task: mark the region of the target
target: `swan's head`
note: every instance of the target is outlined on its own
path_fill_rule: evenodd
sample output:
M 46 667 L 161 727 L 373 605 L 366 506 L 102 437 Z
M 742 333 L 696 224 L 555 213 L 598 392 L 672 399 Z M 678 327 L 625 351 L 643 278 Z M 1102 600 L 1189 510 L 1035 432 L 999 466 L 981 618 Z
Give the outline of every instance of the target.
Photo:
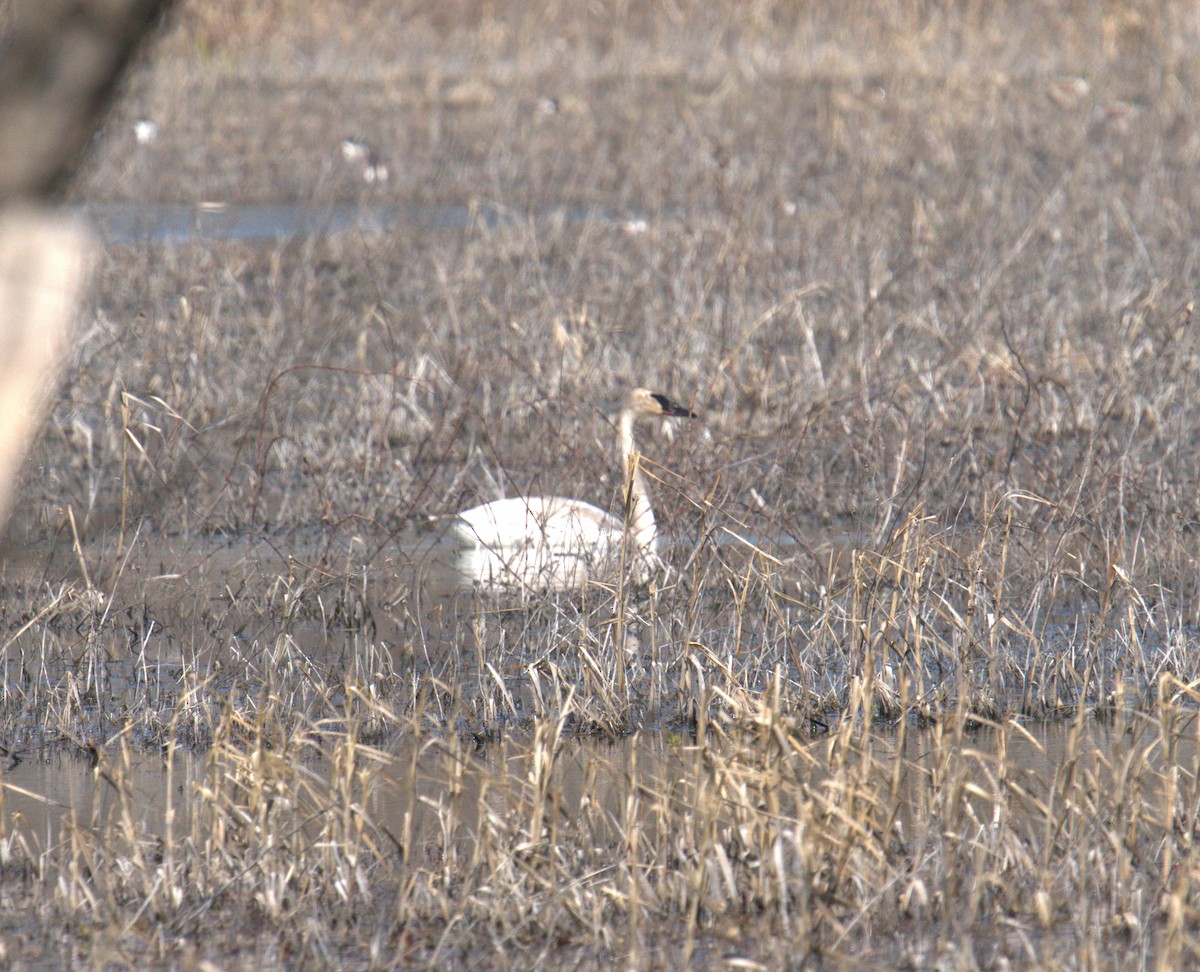
M 652 417 L 657 416 L 686 417 L 696 417 L 696 413 L 689 408 L 678 404 L 666 396 L 643 388 L 637 388 L 631 392 L 626 406 L 627 410 L 636 416 Z

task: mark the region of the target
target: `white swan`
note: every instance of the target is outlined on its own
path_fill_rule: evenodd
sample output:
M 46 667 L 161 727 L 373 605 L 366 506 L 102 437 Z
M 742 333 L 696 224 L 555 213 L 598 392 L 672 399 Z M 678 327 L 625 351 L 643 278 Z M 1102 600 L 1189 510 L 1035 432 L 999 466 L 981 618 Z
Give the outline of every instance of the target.
M 663 396 L 638 387 L 631 392 L 618 420 L 625 496 L 624 517 L 618 517 L 586 502 L 557 496 L 516 497 L 499 500 L 459 512 L 453 522 L 454 535 L 462 548 L 457 564 L 459 571 L 477 581 L 495 584 L 515 583 L 527 586 L 575 586 L 596 570 L 616 568 L 622 561 L 633 564 L 643 580 L 659 562 L 657 528 L 634 436 L 634 423 L 640 418 L 668 416 L 694 417 L 695 413 Z

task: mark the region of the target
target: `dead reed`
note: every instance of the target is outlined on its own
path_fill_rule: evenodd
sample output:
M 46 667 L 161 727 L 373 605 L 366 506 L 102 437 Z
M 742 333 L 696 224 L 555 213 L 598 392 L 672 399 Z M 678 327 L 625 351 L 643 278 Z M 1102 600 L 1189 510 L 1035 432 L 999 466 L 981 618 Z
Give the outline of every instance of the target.
M 230 4 L 187 7 L 111 121 L 78 198 L 440 202 L 461 208 L 463 226 L 439 226 L 404 213 L 386 232 L 260 242 L 110 245 L 49 426 L 32 452 L 0 575 L 0 950 L 11 963 L 213 966 L 572 965 L 794 967 L 1182 967 L 1197 957 L 1198 670 L 1196 329 L 1195 14 L 1185 4 L 1011 5 L 685 6 L 355 5 L 345 13 Z M 453 591 L 429 517 L 525 488 L 616 504 L 606 403 L 633 381 L 668 388 L 704 414 L 654 443 L 653 487 L 675 571 L 650 590 L 602 582 L 574 592 Z M 369 187 L 339 160 L 340 139 L 361 132 L 394 175 Z M 47 765 L 78 777 L 84 798 L 59 799 L 28 772 Z M 160 140 L 138 147 L 128 125 L 153 117 Z

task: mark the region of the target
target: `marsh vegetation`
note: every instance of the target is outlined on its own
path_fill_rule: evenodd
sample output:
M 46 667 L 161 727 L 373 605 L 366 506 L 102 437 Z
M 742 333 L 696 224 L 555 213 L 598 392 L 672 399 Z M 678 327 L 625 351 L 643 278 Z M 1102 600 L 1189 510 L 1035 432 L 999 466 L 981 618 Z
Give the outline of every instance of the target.
M 1198 953 L 1200 407 L 1197 290 L 1200 25 L 1189 4 L 879 4 L 809 5 L 242 4 L 184 4 L 108 122 L 74 201 L 458 207 L 462 225 L 410 222 L 261 241 L 109 242 L 51 420 L 33 449 L 4 552 L 1 669 L 0 946 L 11 963 L 218 966 L 567 965 L 790 967 L 1180 967 Z M 435 517 L 510 494 L 560 495 L 621 509 L 608 404 L 636 385 L 667 389 L 703 415 L 655 437 L 647 470 L 671 575 L 660 584 L 596 583 L 575 591 L 483 591 L 454 584 Z M 389 172 L 369 183 L 339 146 L 362 137 Z M 140 118 L 159 126 L 150 143 L 134 135 Z

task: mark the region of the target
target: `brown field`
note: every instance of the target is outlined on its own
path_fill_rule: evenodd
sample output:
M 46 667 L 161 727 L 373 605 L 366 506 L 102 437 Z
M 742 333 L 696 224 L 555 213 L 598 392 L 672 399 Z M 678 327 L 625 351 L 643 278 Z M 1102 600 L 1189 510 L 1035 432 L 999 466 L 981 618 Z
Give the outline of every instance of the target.
M 108 241 L 52 418 L 32 450 L 0 568 L 0 958 L 15 967 L 583 967 L 1180 968 L 1200 959 L 1200 582 L 1200 340 L 1194 308 L 1200 256 L 1200 15 L 1186 2 L 781 4 L 243 3 L 184 3 L 126 87 L 72 193 L 72 202 L 359 204 L 400 209 L 384 231 L 169 243 Z M 644 439 L 673 574 L 645 590 L 621 578 L 568 593 L 456 590 L 436 517 L 498 495 L 545 491 L 617 508 L 620 487 L 608 410 L 632 384 L 666 390 L 702 415 Z M 349 135 L 370 142 L 390 177 L 369 185 L 339 151 Z M 138 145 L 134 120 L 156 121 L 157 140 Z

